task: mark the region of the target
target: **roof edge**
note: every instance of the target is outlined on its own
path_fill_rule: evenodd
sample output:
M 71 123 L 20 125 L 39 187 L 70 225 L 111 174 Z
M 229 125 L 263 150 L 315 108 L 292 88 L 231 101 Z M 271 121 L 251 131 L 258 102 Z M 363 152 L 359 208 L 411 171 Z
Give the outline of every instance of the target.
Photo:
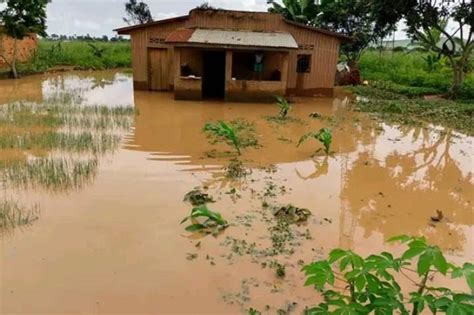
M 155 21 L 147 23 L 129 26 L 115 29 L 113 30 L 116 32 L 120 35 L 126 35 L 130 34 L 131 31 L 156 25 L 164 24 L 178 21 L 187 20 L 189 17 L 189 15 L 182 15 L 184 16 L 179 16 L 171 18 L 160 20 Z

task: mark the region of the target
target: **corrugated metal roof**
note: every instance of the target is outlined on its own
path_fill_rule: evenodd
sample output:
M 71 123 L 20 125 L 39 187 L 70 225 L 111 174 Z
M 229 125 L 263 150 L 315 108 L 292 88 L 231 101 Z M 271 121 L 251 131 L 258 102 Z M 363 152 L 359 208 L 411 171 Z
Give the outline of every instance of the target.
M 189 38 L 182 40 L 176 40 L 179 38 L 184 38 L 176 34 L 170 34 L 166 41 L 169 42 L 175 42 L 201 44 L 221 45 L 240 46 L 265 47 L 270 48 L 283 48 L 294 49 L 298 48 L 298 44 L 292 35 L 288 33 L 253 32 L 249 31 L 235 31 L 211 29 L 195 29 Z M 182 34 L 183 30 L 177 30 Z

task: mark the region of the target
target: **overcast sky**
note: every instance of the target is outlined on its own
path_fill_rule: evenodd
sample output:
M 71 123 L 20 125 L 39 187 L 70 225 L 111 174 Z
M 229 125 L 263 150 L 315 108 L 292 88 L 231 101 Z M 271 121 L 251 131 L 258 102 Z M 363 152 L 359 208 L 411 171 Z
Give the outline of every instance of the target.
M 124 15 L 124 4 L 127 0 L 53 0 L 48 6 L 48 34 L 82 35 L 89 34 L 95 36 L 106 35 L 110 36 L 115 34 L 112 30 L 125 24 L 122 19 Z M 207 1 L 201 0 L 144 0 L 150 7 L 154 20 L 188 14 L 189 10 Z M 264 11 L 267 9 L 266 0 L 210 0 L 209 2 L 212 6 L 230 9 Z
M 125 0 L 53 0 L 48 6 L 48 34 L 81 35 L 89 34 L 93 36 L 100 36 L 104 35 L 111 36 L 115 35 L 113 29 L 126 25 L 123 21 Z M 186 14 L 193 8 L 205 2 L 205 0 L 145 0 L 149 5 L 154 19 L 162 19 Z M 267 7 L 266 0 L 209 0 L 210 5 L 221 8 L 254 11 L 266 11 Z M 398 32 L 396 38 L 401 39 L 406 38 L 404 32 Z

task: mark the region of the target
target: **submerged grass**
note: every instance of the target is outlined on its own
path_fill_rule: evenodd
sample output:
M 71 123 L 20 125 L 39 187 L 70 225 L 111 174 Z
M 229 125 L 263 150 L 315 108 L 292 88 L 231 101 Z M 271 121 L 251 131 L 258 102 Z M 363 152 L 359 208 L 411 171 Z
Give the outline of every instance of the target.
M 84 106 L 77 103 L 73 96 L 66 96 L 56 99 L 51 99 L 42 103 L 16 102 L 0 106 L 0 153 L 12 150 L 23 152 L 14 159 L 6 159 L 7 153 L 0 157 L 0 175 L 5 181 L 17 187 L 40 187 L 52 190 L 61 190 L 81 187 L 82 183 L 87 183 L 95 176 L 98 166 L 99 156 L 113 152 L 119 147 L 123 133 L 129 130 L 132 125 L 135 112 L 133 107 Z
M 39 206 L 35 205 L 30 207 L 26 207 L 21 205 L 15 201 L 11 200 L 0 200 L 0 234 L 9 232 L 16 228 L 30 224 L 38 219 L 39 210 Z
M 96 174 L 98 166 L 98 159 L 96 158 L 82 160 L 78 158 L 62 158 L 46 157 L 44 158 L 36 158 L 23 162 L 9 163 L 2 169 L 2 164 L 0 164 L 0 168 L 3 174 L 4 180 L 17 187 L 25 188 L 32 187 L 40 187 L 53 190 L 63 190 L 81 187 L 92 180 Z

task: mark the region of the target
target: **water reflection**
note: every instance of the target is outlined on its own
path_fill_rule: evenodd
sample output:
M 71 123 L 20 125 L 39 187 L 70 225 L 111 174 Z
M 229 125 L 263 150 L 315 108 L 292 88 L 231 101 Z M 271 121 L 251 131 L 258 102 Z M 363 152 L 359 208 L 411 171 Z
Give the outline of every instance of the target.
M 472 202 L 473 191 L 472 159 L 474 155 L 473 138 L 436 128 L 405 127 L 398 128 L 375 121 L 363 115 L 349 111 L 350 97 L 342 92 L 335 98 L 311 99 L 298 99 L 291 112 L 292 117 L 301 119 L 305 123 L 273 124 L 265 120 L 264 116 L 275 115 L 277 108 L 271 104 L 236 104 L 216 102 L 175 102 L 169 93 L 132 92 L 132 79 L 129 75 L 108 71 L 91 73 L 87 72 L 28 77 L 18 81 L 0 81 L 0 104 L 17 99 L 39 101 L 55 100 L 71 93 L 82 104 L 98 104 L 110 106 L 134 104 L 140 114 L 136 119 L 133 134 L 124 139 L 124 148 L 129 151 L 148 152 L 148 161 L 179 166 L 179 170 L 190 174 L 199 173 L 204 185 L 224 188 L 230 186 L 221 169 L 229 163 L 229 157 L 212 158 L 207 153 L 213 150 L 221 153 L 229 149 L 224 146 L 211 146 L 202 131 L 203 125 L 209 121 L 243 118 L 256 124 L 257 136 L 261 149 L 247 148 L 242 157 L 248 167 L 275 165 L 284 166 L 290 171 L 284 174 L 295 191 L 311 190 L 320 199 L 338 196 L 339 202 L 332 205 L 328 212 L 340 214 L 340 246 L 353 247 L 361 238 L 368 239 L 375 235 L 382 239 L 400 233 L 429 235 L 435 241 L 442 242 L 445 248 L 462 249 L 464 245 L 471 246 L 472 228 L 474 221 Z M 302 134 L 329 126 L 334 132 L 333 157 L 318 156 L 311 158 L 320 144 L 310 142 L 298 149 L 295 145 Z M 430 222 L 430 218 L 437 210 L 443 211 L 447 221 L 437 224 Z M 322 115 L 323 119 L 308 118 L 310 114 L 316 112 Z M 320 184 L 330 182 L 325 191 L 317 191 Z
M 0 104 L 6 103 L 18 100 L 38 102 L 51 101 L 57 100 L 63 97 L 73 97 L 75 102 L 88 105 L 123 106 L 128 106 L 133 104 L 133 93 L 131 93 L 133 84 L 130 75 L 111 71 L 99 71 L 97 72 L 77 72 L 43 75 L 28 76 L 16 81 L 6 80 L 0 80 Z

